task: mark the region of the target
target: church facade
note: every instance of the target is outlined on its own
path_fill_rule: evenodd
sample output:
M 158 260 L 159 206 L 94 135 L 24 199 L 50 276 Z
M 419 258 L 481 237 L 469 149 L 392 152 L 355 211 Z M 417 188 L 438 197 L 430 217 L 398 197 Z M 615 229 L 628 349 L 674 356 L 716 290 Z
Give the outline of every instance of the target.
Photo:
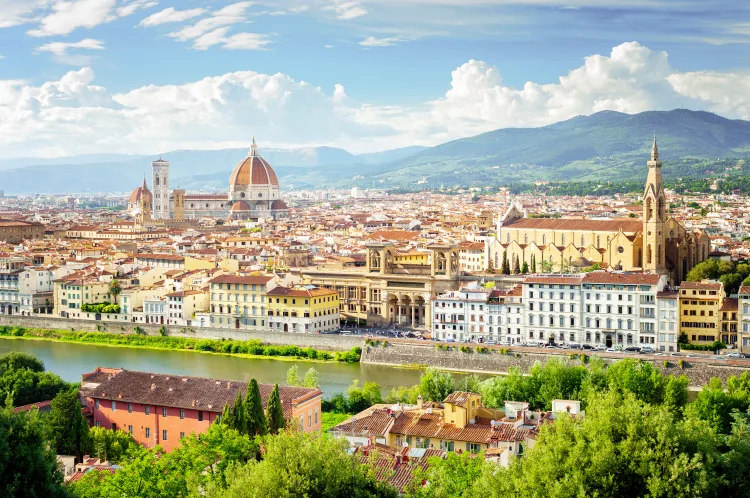
M 512 268 L 517 257 L 520 267 L 525 262 L 530 270 L 539 273 L 570 273 L 596 264 L 605 269 L 628 271 L 641 271 L 667 275 L 669 282 L 677 286 L 685 277 L 692 267 L 708 258 L 711 239 L 701 230 L 689 231 L 673 218 L 666 216 L 666 200 L 656 138 L 654 140 L 643 197 L 642 220 L 628 218 L 604 220 L 530 218 L 516 205 L 511 206 L 498 222 L 496 238 L 488 243 L 487 252 L 489 261 L 496 270 L 500 268 L 505 254 Z

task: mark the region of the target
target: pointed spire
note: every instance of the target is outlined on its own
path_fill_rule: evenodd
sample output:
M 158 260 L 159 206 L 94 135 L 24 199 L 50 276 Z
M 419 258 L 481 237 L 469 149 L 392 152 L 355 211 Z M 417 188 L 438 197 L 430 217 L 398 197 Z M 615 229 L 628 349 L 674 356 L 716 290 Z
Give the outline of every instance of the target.
M 652 149 L 651 156 L 651 160 L 654 161 L 658 161 L 658 150 L 656 138 L 656 135 L 654 135 L 654 139 Z
M 142 189 L 145 191 L 147 188 L 146 179 L 146 175 L 144 174 L 143 184 L 142 185 Z
M 252 138 L 252 142 L 249 155 L 252 157 L 254 157 L 258 155 L 257 152 L 257 144 L 256 146 L 254 135 Z

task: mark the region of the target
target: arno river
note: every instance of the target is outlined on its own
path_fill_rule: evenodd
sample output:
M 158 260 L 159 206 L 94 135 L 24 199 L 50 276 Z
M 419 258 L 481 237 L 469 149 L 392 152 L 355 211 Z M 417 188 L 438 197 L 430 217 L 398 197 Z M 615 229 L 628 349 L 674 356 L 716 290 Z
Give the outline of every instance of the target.
M 94 345 L 28 340 L 0 339 L 0 355 L 12 351 L 20 351 L 35 355 L 43 361 L 47 370 L 56 373 L 68 382 L 80 382 L 82 373 L 89 372 L 98 366 L 122 368 L 160 373 L 168 373 L 236 380 L 248 380 L 253 377 L 262 383 L 286 383 L 286 372 L 293 365 L 297 364 L 300 377 L 312 366 L 318 371 L 321 388 L 327 396 L 345 391 L 354 379 L 359 379 L 360 385 L 370 381 L 379 383 L 385 396 L 391 388 L 401 385 L 411 386 L 418 383 L 421 371 L 416 369 L 405 369 L 386 366 L 361 364 L 323 363 L 247 358 L 193 352 L 111 347 Z

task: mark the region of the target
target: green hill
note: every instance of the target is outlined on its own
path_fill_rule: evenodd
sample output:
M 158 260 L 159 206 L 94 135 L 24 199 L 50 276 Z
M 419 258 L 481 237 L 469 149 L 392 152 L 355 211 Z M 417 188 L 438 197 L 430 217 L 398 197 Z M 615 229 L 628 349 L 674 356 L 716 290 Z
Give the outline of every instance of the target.
M 661 156 L 665 163 L 665 175 L 701 175 L 713 169 L 712 162 L 718 159 L 744 158 L 750 155 L 750 122 L 723 118 L 711 112 L 681 110 L 653 111 L 631 115 L 610 111 L 603 111 L 590 116 L 582 116 L 539 128 L 506 128 L 450 142 L 424 150 L 401 160 L 388 163 L 364 173 L 368 183 L 399 185 L 410 184 L 425 176 L 430 184 L 498 184 L 522 181 L 545 180 L 615 180 L 646 176 L 645 163 L 648 159 L 653 135 L 657 135 Z

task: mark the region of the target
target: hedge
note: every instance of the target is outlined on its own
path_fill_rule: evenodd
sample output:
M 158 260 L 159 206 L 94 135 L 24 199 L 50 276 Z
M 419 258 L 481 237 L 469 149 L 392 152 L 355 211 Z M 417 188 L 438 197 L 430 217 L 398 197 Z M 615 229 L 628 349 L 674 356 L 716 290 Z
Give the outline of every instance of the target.
M 248 354 L 260 356 L 268 356 L 293 357 L 302 359 L 329 360 L 348 363 L 359 362 L 361 355 L 361 347 L 354 347 L 350 351 L 333 353 L 319 350 L 309 347 L 301 347 L 294 345 L 264 345 L 260 340 L 252 339 L 244 341 L 236 340 L 187 338 L 167 336 L 149 336 L 138 334 L 117 334 L 97 332 L 83 332 L 29 328 L 5 326 L 0 326 L 0 336 L 49 338 L 69 342 L 97 344 L 106 344 L 178 350 L 188 350 L 232 354 Z

